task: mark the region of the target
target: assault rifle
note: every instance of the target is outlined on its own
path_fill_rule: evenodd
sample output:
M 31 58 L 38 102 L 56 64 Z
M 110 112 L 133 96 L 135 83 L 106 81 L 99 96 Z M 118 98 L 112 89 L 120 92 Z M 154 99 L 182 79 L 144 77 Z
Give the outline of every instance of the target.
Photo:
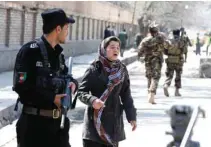
M 72 101 L 72 97 L 71 88 L 69 86 L 70 81 L 71 83 L 72 75 L 72 69 L 73 61 L 72 57 L 69 57 L 68 63 L 67 67 L 68 65 L 68 75 L 66 75 L 63 77 L 65 81 L 65 89 L 64 93 L 67 95 L 65 97 L 61 99 L 61 112 L 62 116 L 61 117 L 61 121 L 60 128 L 62 128 L 63 130 L 64 126 L 65 118 L 69 109 L 70 107 L 71 109 Z

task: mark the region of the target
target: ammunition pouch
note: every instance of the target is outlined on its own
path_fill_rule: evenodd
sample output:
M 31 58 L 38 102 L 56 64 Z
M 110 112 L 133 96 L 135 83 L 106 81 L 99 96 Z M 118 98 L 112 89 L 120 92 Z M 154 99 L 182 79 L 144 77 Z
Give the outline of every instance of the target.
M 180 60 L 180 56 L 175 56 L 169 55 L 167 59 L 165 59 L 166 64 L 167 63 L 171 63 L 169 64 L 173 63 L 171 64 L 177 64 L 181 62 Z
M 168 54 L 175 55 L 180 55 L 181 54 L 181 50 L 180 49 L 176 49 L 174 48 L 172 49 L 168 49 Z
M 52 87 L 56 94 L 63 93 L 66 87 L 65 88 L 66 84 L 64 79 L 63 81 L 63 79 L 59 77 L 56 77 L 52 79 Z

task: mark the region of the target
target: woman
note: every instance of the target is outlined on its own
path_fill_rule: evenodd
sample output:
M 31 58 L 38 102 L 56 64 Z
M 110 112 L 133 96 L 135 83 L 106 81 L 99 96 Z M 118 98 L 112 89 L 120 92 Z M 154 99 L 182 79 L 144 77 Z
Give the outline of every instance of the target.
M 133 132 L 136 128 L 136 110 L 134 106 L 132 97 L 131 96 L 129 76 L 125 65 L 122 64 L 118 58 L 120 50 L 120 40 L 116 37 L 112 36 L 103 40 L 99 48 L 99 58 L 91 64 L 90 68 L 88 68 L 84 76 L 80 87 L 76 96 L 78 98 L 84 103 L 89 106 L 86 109 L 84 118 L 83 141 L 83 147 L 118 147 L 118 142 L 125 139 L 125 135 L 123 122 L 123 118 L 122 114 L 124 109 L 126 113 L 127 120 L 131 123 Z

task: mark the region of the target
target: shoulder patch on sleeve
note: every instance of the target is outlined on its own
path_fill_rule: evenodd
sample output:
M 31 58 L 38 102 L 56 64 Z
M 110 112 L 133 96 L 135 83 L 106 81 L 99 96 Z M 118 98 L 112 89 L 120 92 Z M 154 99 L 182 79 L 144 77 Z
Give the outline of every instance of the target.
M 18 72 L 18 82 L 20 83 L 24 83 L 27 77 L 27 73 L 25 72 Z

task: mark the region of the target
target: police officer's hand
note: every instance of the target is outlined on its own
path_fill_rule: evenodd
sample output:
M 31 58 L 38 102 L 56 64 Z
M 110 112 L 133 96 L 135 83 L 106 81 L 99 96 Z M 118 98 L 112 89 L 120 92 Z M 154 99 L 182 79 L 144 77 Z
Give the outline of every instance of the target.
M 130 123 L 132 127 L 132 131 L 135 131 L 137 127 L 137 125 L 136 121 L 130 121 Z
M 101 109 L 100 108 L 105 106 L 103 101 L 99 99 L 95 99 L 92 104 L 93 108 L 99 110 L 97 109 Z
M 61 99 L 67 95 L 65 94 L 58 94 L 55 96 L 54 103 L 59 109 L 61 105 Z
M 74 82 L 70 82 L 69 84 L 69 88 L 71 88 L 71 91 L 74 95 L 76 88 L 76 84 Z

